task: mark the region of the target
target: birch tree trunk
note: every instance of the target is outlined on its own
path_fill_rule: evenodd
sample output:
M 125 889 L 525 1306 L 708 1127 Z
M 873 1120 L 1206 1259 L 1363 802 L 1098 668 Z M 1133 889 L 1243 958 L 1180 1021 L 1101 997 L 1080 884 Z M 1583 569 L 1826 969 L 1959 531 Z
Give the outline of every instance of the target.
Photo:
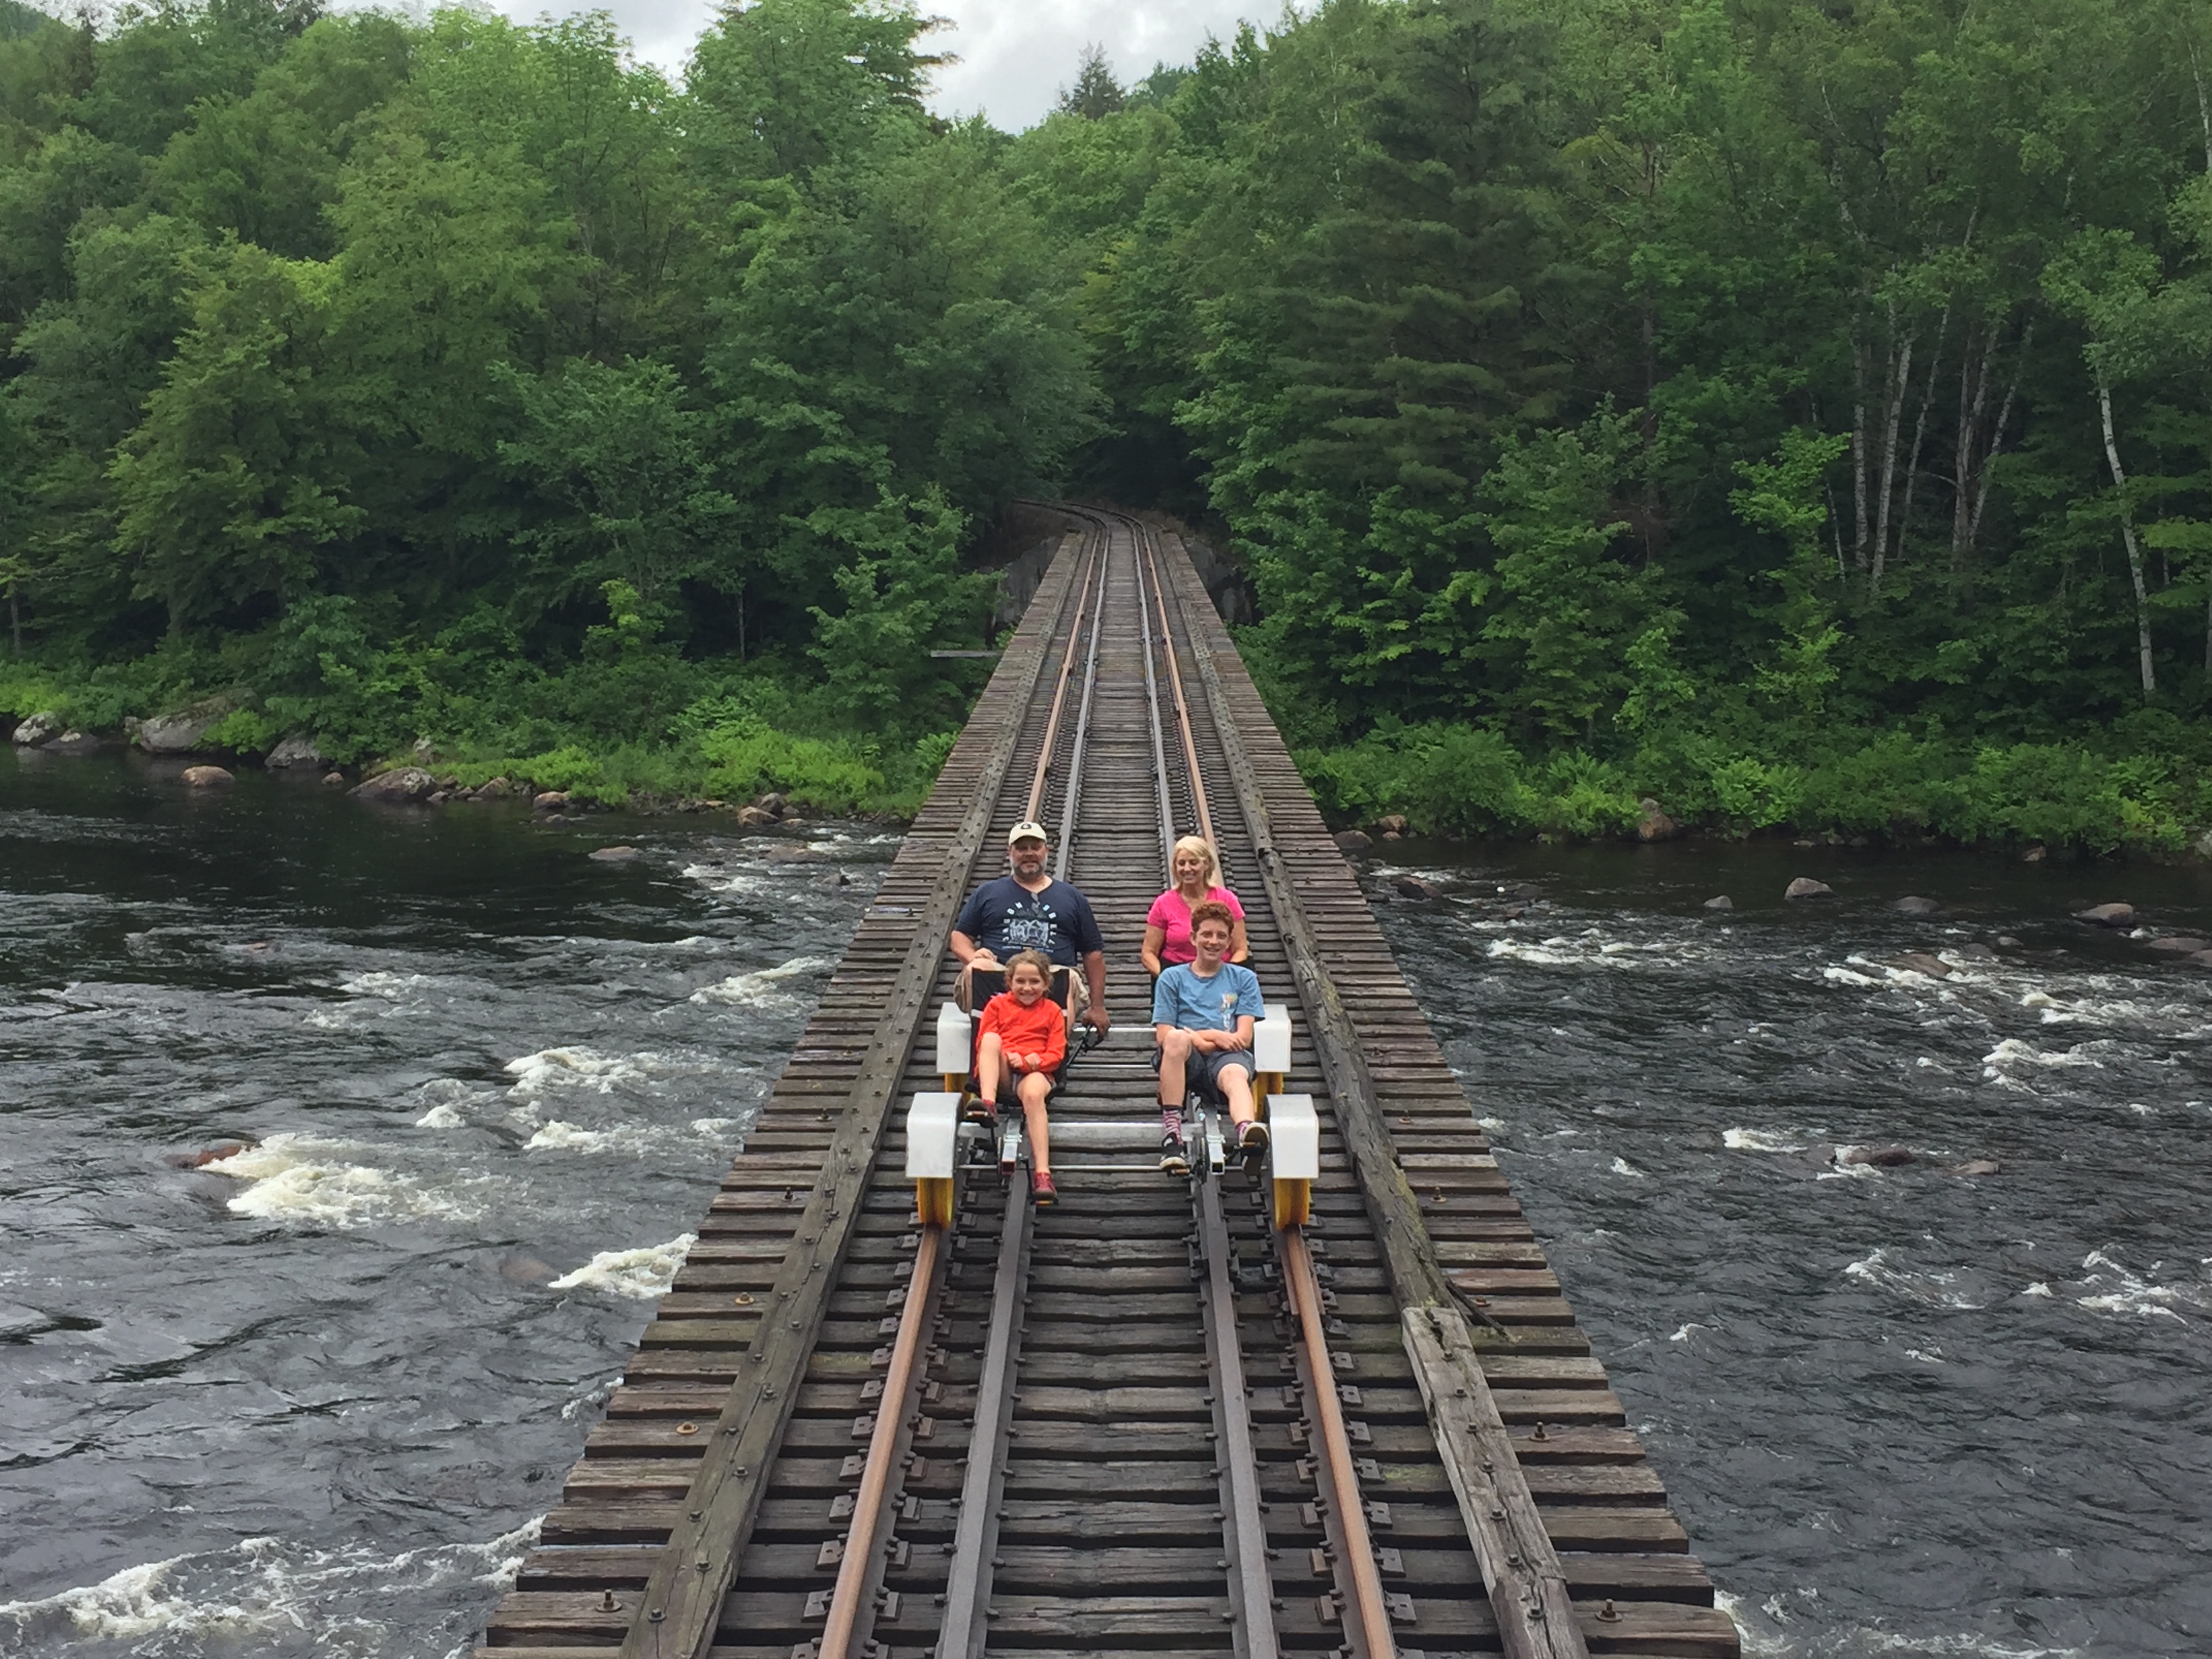
M 1954 510 L 1951 542 L 1951 572 L 1954 590 L 1963 590 L 1967 579 L 1967 556 L 1970 550 L 1971 490 L 1978 468 L 1976 456 L 1997 340 L 1997 322 L 1991 320 L 1978 352 L 1974 348 L 1974 336 L 1970 324 L 1961 362 L 1954 468 Z
M 1878 596 L 1886 559 L 1898 456 L 1897 440 L 1903 407 L 1909 390 L 1909 375 L 1916 338 L 1909 334 L 1900 343 L 1894 340 L 1893 327 L 1885 399 L 1881 476 L 1869 585 L 1869 596 Z
M 1905 539 L 1910 531 L 1913 503 L 1929 416 L 1943 344 L 1947 337 L 1950 307 L 1948 303 L 1941 315 L 1937 335 L 1933 345 L 1905 470 L 1905 489 L 1898 519 L 1894 553 L 1901 562 Z
M 1985 511 L 1991 479 L 1990 465 L 2000 453 L 2033 334 L 2034 324 L 2032 319 L 2025 326 L 2003 398 L 1986 445 L 1975 466 L 1973 504 L 1966 527 L 1965 559 L 1971 565 Z M 1996 347 L 1996 328 L 1992 325 L 1990 350 L 1993 356 Z
M 1851 435 L 1855 516 L 1853 554 L 1853 566 L 1863 572 L 1867 568 L 1869 533 L 1867 481 L 1868 469 L 1865 392 L 1867 356 L 1863 319 L 1855 317 L 1852 331 L 1853 365 L 1853 415 Z
M 2130 568 L 2136 604 L 2142 685 L 2147 697 L 2156 691 L 2146 586 L 2142 562 L 2126 493 L 2127 482 L 2118 450 L 2108 380 L 2100 367 L 2097 372 L 2097 386 L 2103 436 L 2109 467 L 2119 494 L 2122 533 Z

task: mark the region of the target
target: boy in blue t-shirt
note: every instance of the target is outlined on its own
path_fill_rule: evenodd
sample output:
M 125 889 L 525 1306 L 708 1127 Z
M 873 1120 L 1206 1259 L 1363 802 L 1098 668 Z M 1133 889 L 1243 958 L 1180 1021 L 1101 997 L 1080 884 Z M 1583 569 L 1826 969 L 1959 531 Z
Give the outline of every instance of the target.
M 1191 908 L 1194 963 L 1167 966 L 1156 983 L 1152 1014 L 1159 1055 L 1159 1100 L 1163 1113 L 1162 1169 L 1173 1174 L 1188 1173 L 1182 1133 L 1182 1107 L 1191 1088 L 1224 1098 L 1243 1150 L 1265 1147 L 1268 1132 L 1258 1120 L 1251 1087 L 1253 1045 L 1256 1024 L 1265 1013 L 1259 981 L 1250 969 L 1225 961 L 1232 937 L 1232 913 L 1218 901 L 1204 901 Z

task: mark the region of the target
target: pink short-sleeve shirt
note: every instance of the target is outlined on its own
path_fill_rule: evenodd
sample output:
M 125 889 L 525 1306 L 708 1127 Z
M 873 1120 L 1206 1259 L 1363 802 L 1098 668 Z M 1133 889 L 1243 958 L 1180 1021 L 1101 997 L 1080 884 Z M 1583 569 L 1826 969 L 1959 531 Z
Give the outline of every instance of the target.
M 1192 939 L 1191 908 L 1178 890 L 1171 889 L 1158 896 L 1147 914 L 1146 925 L 1161 928 L 1164 938 L 1160 955 L 1163 964 L 1186 963 L 1195 960 L 1195 951 Z M 1208 899 L 1225 904 L 1237 920 L 1244 920 L 1244 913 L 1235 894 L 1224 887 L 1214 887 L 1206 895 Z

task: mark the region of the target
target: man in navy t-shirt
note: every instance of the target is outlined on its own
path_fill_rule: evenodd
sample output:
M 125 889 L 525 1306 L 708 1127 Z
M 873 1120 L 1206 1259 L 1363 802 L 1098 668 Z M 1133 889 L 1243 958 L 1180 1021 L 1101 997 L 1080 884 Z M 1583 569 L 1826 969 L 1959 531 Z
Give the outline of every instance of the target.
M 1109 1024 L 1103 1000 L 1104 958 L 1103 938 L 1088 901 L 1076 887 L 1046 874 L 1048 842 L 1043 826 L 1032 821 L 1016 823 L 1007 837 L 1011 874 L 984 883 L 966 901 L 950 936 L 950 949 L 963 964 L 957 993 L 961 1007 L 973 1008 L 972 975 L 976 969 L 994 969 L 1021 950 L 1040 950 L 1060 969 L 1081 969 L 1081 975 L 1067 974 L 1070 1018 L 1082 1018 L 1103 1036 Z

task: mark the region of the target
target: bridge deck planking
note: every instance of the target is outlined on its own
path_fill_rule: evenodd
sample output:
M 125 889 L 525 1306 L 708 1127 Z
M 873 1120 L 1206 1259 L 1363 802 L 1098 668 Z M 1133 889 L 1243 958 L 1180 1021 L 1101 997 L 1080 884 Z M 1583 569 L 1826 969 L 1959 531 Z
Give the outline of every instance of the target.
M 1248 900 L 1255 967 L 1275 998 L 1290 978 L 1252 845 L 1236 830 L 1226 763 L 1200 690 L 1200 649 L 1267 800 L 1277 855 L 1364 1043 L 1398 1062 L 1369 1071 L 1440 1264 L 1477 1306 L 1481 1363 L 1593 1651 L 1732 1656 L 1737 1640 L 1613 1395 L 1374 921 L 1180 552 L 1167 556 L 1194 737 L 1231 884 Z M 1025 1370 L 1018 1453 L 1009 1472 L 992 1645 L 1225 1652 L 1216 1593 L 1195 1595 L 1220 1548 L 1205 1457 L 1200 1343 L 1182 1247 L 1188 1202 L 1158 1203 L 1166 1185 L 1110 1176 L 1077 1188 L 1049 1218 L 1089 1252 L 1040 1251 L 1030 1315 L 1043 1368 Z M 637 1595 L 684 1504 L 699 1438 L 739 1370 L 757 1318 L 736 1303 L 774 1281 L 872 1024 L 871 996 L 912 940 L 896 913 L 927 908 L 927 843 L 902 881 L 896 864 L 702 1229 L 701 1238 L 487 1636 L 490 1651 L 515 1659 L 542 1645 L 568 1656 L 613 1650 L 635 1618 Z M 1495 1650 L 1498 1638 L 1399 1328 L 1400 1310 L 1303 1020 L 1290 1081 L 1324 1109 L 1324 1158 L 1311 1234 L 1324 1265 L 1358 1423 L 1393 1523 L 1375 1541 L 1394 1551 L 1418 1617 L 1400 1639 L 1426 1652 Z M 848 1489 L 870 1363 L 910 1266 L 912 1215 L 896 1129 L 888 1136 L 712 1650 L 786 1658 L 809 1632 L 805 1599 L 835 1572 L 817 1564 L 835 1498 Z M 973 1396 L 981 1313 L 962 1309 L 963 1274 L 988 1276 L 996 1201 L 963 1209 L 920 1457 L 906 1483 L 911 1562 L 886 1581 L 919 1608 L 878 1630 L 894 1656 L 927 1649 Z M 1286 1650 L 1332 1648 L 1340 1635 L 1316 1617 L 1306 1557 L 1322 1536 L 1300 1514 L 1313 1498 L 1298 1407 L 1285 1397 L 1284 1326 L 1265 1297 L 1250 1296 L 1240 1313 Z M 1156 859 L 1092 854 L 1071 872 L 1091 896 L 1117 954 L 1109 1005 L 1123 1027 L 1146 1021 L 1133 942 L 1157 883 Z M 1083 1065 L 1085 1114 L 1133 1116 L 1152 1102 L 1150 1075 L 1123 1037 Z M 1156 810 L 1088 785 L 1078 845 L 1156 844 Z M 963 740 L 915 833 L 939 835 L 983 769 Z M 978 868 L 988 871 L 1035 759 L 1034 721 L 1024 731 Z M 900 1090 L 936 1086 L 921 1034 Z M 1157 1334 L 1133 1345 L 1131 1321 L 1156 1321 Z M 1072 582 L 1077 554 L 1072 537 L 1060 563 Z

